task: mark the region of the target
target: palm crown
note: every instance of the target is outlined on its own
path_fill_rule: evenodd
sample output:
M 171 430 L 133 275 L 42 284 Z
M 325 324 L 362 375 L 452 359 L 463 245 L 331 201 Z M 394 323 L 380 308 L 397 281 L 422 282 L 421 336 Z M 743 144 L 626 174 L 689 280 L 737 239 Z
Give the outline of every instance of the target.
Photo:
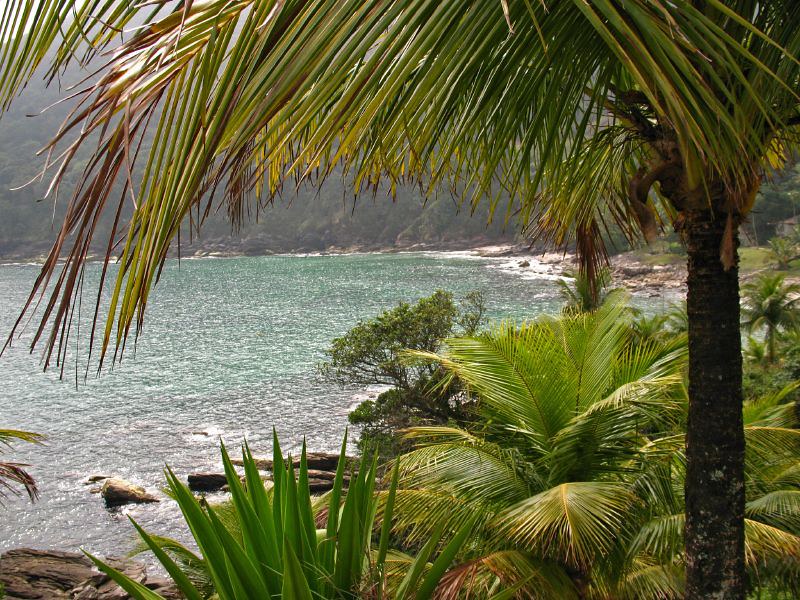
M 420 427 L 407 433 L 419 447 L 400 459 L 403 486 L 397 497 L 397 512 L 412 540 L 426 534 L 437 517 L 449 518 L 452 527 L 478 515 L 475 549 L 448 577 L 454 582 L 488 590 L 499 580 L 509 587 L 519 584 L 529 597 L 675 598 L 683 593 L 683 438 L 686 404 L 684 377 L 686 350 L 685 337 L 633 344 L 629 310 L 616 292 L 596 313 L 544 318 L 517 327 L 507 322 L 483 336 L 451 339 L 441 355 L 415 354 L 436 361 L 465 381 L 479 397 L 479 430 L 469 431 L 448 427 Z M 785 394 L 761 400 L 748 408 L 748 562 L 754 581 L 772 576 L 796 577 L 800 546 L 800 498 L 792 482 L 796 477 L 796 434 L 784 429 L 796 420 L 790 404 L 782 404 Z
M 633 236 L 636 223 L 650 236 L 660 215 L 706 206 L 707 199 L 689 190 L 726 188 L 732 201 L 720 211 L 746 214 L 763 166 L 796 141 L 800 39 L 795 35 L 800 10 L 792 0 L 769 2 L 649 2 L 571 1 L 552 4 L 525 0 L 428 2 L 301 0 L 270 2 L 213 0 L 181 3 L 46 0 L 7 4 L 0 36 L 13 40 L 0 59 L 0 94 L 7 103 L 56 45 L 50 76 L 70 60 L 99 61 L 101 74 L 76 93 L 79 102 L 48 150 L 48 164 L 63 165 L 74 159 L 76 146 L 100 139 L 70 203 L 64 226 L 36 289 L 43 292 L 52 272 L 62 268 L 43 316 L 57 318 L 47 345 L 52 350 L 78 288 L 97 213 L 116 210 L 111 194 L 114 181 L 126 187 L 118 203 L 132 197 L 136 210 L 126 232 L 103 342 L 104 353 L 117 320 L 116 344 L 142 319 L 150 288 L 181 224 L 197 208 L 195 224 L 202 220 L 201 202 L 221 186 L 232 221 L 243 218 L 248 198 L 269 199 L 290 176 L 326 175 L 342 159 L 357 188 L 370 188 L 382 176 L 394 183 L 411 177 L 431 188 L 446 182 L 477 199 L 488 195 L 494 204 L 523 201 L 522 219 L 561 243 L 575 237 L 589 268 L 603 252 L 600 230 L 608 219 L 616 220 Z M 105 57 L 98 54 L 117 40 L 119 30 L 143 20 L 147 23 Z M 682 199 L 657 212 L 647 194 L 655 183 L 663 196 Z M 144 164 L 143 180 L 136 187 L 130 176 L 132 163 Z M 139 146 L 148 126 L 157 131 L 150 149 Z M 56 259 L 64 253 L 69 260 L 60 268 Z

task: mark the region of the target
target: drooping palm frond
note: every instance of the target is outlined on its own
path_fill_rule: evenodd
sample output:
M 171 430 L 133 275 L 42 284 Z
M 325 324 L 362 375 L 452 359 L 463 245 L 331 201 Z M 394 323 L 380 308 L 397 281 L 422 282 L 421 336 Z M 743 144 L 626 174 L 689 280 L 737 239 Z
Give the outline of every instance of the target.
M 113 227 L 112 237 L 124 237 L 100 349 L 120 348 L 127 334 L 140 329 L 149 294 L 171 243 L 184 220 L 202 221 L 206 201 L 219 189 L 234 223 L 243 217 L 248 199 L 268 200 L 290 177 L 327 176 L 341 161 L 357 189 L 373 187 L 378 178 L 420 180 L 428 191 L 445 184 L 467 191 L 466 203 L 489 197 L 494 210 L 523 201 L 522 221 L 541 224 L 561 242 L 576 238 L 590 265 L 603 250 L 598 236 L 608 218 L 620 222 L 632 236 L 635 222 L 650 232 L 653 212 L 647 191 L 679 159 L 693 186 L 715 180 L 734 191 L 750 189 L 766 158 L 792 142 L 793 122 L 798 116 L 797 8 L 791 0 L 767 3 L 709 1 L 701 11 L 690 1 L 613 3 L 606 0 L 558 2 L 431 2 L 300 0 L 273 2 L 210 0 L 181 3 L 96 0 L 23 0 L 6 6 L 0 25 L 0 39 L 8 40 L 0 57 L 0 100 L 7 102 L 42 64 L 54 74 L 69 61 L 102 60 L 100 70 L 77 94 L 75 111 L 53 141 L 68 144 L 64 156 L 52 156 L 56 180 L 74 158 L 77 146 L 100 139 L 69 204 L 64 225 L 33 294 L 52 294 L 41 315 L 53 319 L 52 331 L 37 330 L 35 340 L 44 338 L 49 357 L 69 334 L 70 307 L 79 292 L 83 264 L 100 213 L 120 214 L 121 202 L 134 203 L 132 222 Z M 156 132 L 149 150 L 138 145 L 148 127 Z M 144 165 L 143 181 L 131 182 L 131 164 Z M 118 201 L 110 196 L 115 181 L 125 188 Z
M 32 502 L 38 498 L 39 492 L 35 481 L 26 469 L 30 465 L 14 462 L 0 461 L 0 506 L 9 493 L 17 493 L 16 486 L 21 486 L 25 491 Z M 0 429 L 0 454 L 3 451 L 3 447 L 10 448 L 14 441 L 22 441 L 35 444 L 42 443 L 45 438 L 41 434 L 24 431 L 7 429 Z
M 636 500 L 627 487 L 618 483 L 597 481 L 565 483 L 515 504 L 496 517 L 498 532 L 524 547 L 538 550 L 543 556 L 556 557 L 577 568 L 585 568 L 600 557 L 607 556 L 625 524 L 627 516 Z

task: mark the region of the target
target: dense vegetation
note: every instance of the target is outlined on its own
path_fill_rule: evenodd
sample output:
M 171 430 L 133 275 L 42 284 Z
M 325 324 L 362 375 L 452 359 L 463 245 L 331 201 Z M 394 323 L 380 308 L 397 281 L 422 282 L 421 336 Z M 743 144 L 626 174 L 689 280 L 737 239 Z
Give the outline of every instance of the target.
M 601 305 L 583 311 L 572 300 L 578 292 L 571 289 L 561 314 L 518 324 L 502 322 L 485 327 L 475 309 L 458 309 L 451 295 L 440 291 L 414 305 L 403 304 L 357 326 L 333 344 L 322 372 L 330 379 L 363 384 L 381 382 L 394 384 L 393 411 L 404 419 L 382 424 L 383 448 L 402 454 L 384 468 L 365 451 L 358 466 L 346 464 L 344 444 L 333 491 L 317 499 L 308 494 L 308 472 L 301 456 L 298 473 L 274 440 L 272 483 L 265 488 L 248 448 L 244 447 L 245 485 L 222 449 L 233 501 L 214 506 L 195 499 L 171 472 L 167 481 L 203 554 L 198 556 L 176 542 L 136 529 L 189 598 L 258 598 L 270 594 L 287 598 L 390 598 L 677 599 L 685 592 L 685 555 L 683 546 L 687 345 L 685 308 L 676 307 L 666 314 L 644 315 L 630 307 L 622 290 L 610 291 Z M 793 598 L 800 590 L 800 425 L 798 382 L 774 377 L 782 370 L 798 369 L 798 321 L 787 317 L 774 333 L 775 356 L 749 358 L 747 368 L 769 373 L 770 390 L 748 385 L 744 414 L 747 449 L 746 528 L 748 590 L 752 597 Z M 420 410 L 419 391 L 411 383 L 438 379 L 430 391 L 451 387 L 470 392 L 456 419 L 449 413 Z M 796 290 L 766 274 L 749 288 L 746 302 L 752 307 L 764 287 L 794 296 Z M 99 561 L 98 565 L 120 581 L 135 598 L 155 598 Z M 750 318 L 742 326 L 756 335 L 769 335 L 769 321 Z M 367 423 L 365 439 L 375 442 L 374 423 Z M 386 435 L 404 439 L 403 446 L 387 444 Z M 797 317 L 797 306 L 783 304 L 784 313 Z M 412 349 L 402 352 L 398 341 L 402 336 Z
M 190 226 L 184 226 L 181 240 L 184 252 L 211 251 L 251 254 L 297 251 L 306 252 L 354 248 L 374 250 L 423 244 L 444 247 L 515 241 L 519 233 L 513 224 L 506 224 L 503 214 L 489 224 L 488 206 L 479 206 L 473 216 L 468 207 L 461 208 L 451 194 L 444 192 L 427 200 L 419 188 L 409 185 L 397 186 L 394 200 L 388 198 L 388 190 L 381 185 L 372 192 L 356 196 L 342 175 L 316 186 L 307 184 L 297 189 L 289 183 L 273 203 L 251 211 L 259 217 L 241 222 L 241 229 L 235 229 L 225 209 L 218 211 L 218 202 L 213 204 L 200 235 L 190 244 Z M 35 179 L 41 172 L 46 160 L 35 156 L 68 114 L 63 104 L 38 113 L 60 98 L 60 92 L 35 80 L 0 123 L 0 259 L 40 257 L 48 252 L 57 232 L 56 224 L 63 219 L 67 200 L 89 157 L 89 147 L 82 147 L 66 175 L 57 200 L 54 194 L 42 201 L 49 179 L 45 178 L 21 189 L 14 189 Z M 105 241 L 110 235 L 113 214 L 107 213 L 100 220 L 95 238 Z M 61 79 L 73 84 L 85 76 L 75 68 L 69 68 Z M 141 165 L 136 165 L 133 172 L 134 181 L 142 178 Z M 98 254 L 104 252 L 103 242 L 97 241 L 92 250 Z M 151 144 L 152 131 L 144 143 L 145 148 Z M 130 207 L 125 207 L 125 216 L 130 217 Z

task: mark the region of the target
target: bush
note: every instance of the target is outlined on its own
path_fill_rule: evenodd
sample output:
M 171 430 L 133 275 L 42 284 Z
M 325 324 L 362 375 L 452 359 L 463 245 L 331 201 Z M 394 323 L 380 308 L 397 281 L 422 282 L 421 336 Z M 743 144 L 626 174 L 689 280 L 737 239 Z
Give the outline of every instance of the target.
M 457 380 L 446 374 L 437 364 L 427 361 L 409 361 L 404 354 L 408 351 L 436 352 L 444 339 L 457 335 L 474 335 L 484 323 L 485 303 L 480 292 L 470 292 L 457 304 L 451 293 L 440 290 L 414 304 L 402 303 L 370 320 L 360 322 L 344 336 L 334 339 L 326 353 L 328 359 L 318 367 L 323 378 L 340 385 L 388 385 L 392 388 L 380 394 L 377 399 L 364 401 L 350 415 L 350 422 L 363 428 L 359 445 L 362 452 L 377 451 L 383 456 L 393 456 L 400 450 L 400 444 L 395 435 L 396 430 L 415 424 L 461 422 L 467 418 L 470 401 Z

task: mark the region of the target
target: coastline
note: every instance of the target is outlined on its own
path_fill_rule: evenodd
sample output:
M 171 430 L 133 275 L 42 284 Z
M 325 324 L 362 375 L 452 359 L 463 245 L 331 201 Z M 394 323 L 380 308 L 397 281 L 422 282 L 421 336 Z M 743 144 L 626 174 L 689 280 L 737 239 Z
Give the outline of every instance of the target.
M 220 259 L 250 257 L 310 257 L 343 256 L 362 254 L 428 254 L 461 255 L 468 257 L 490 259 L 503 259 L 509 262 L 499 267 L 507 271 L 518 271 L 524 278 L 563 279 L 568 277 L 564 274 L 575 269 L 575 254 L 567 251 L 555 251 L 532 246 L 528 243 L 495 241 L 484 239 L 477 239 L 446 242 L 426 242 L 398 245 L 355 244 L 348 246 L 331 246 L 323 250 L 301 247 L 287 251 L 274 251 L 264 248 L 244 248 L 216 243 L 194 245 L 171 251 L 168 260 Z M 624 288 L 632 292 L 651 295 L 668 290 L 676 293 L 685 285 L 686 268 L 684 263 L 651 264 L 633 250 L 609 257 L 609 264 L 613 286 Z M 0 266 L 38 266 L 44 263 L 45 255 L 25 256 L 0 256 Z M 103 261 L 102 255 L 94 254 L 89 257 L 90 263 Z

